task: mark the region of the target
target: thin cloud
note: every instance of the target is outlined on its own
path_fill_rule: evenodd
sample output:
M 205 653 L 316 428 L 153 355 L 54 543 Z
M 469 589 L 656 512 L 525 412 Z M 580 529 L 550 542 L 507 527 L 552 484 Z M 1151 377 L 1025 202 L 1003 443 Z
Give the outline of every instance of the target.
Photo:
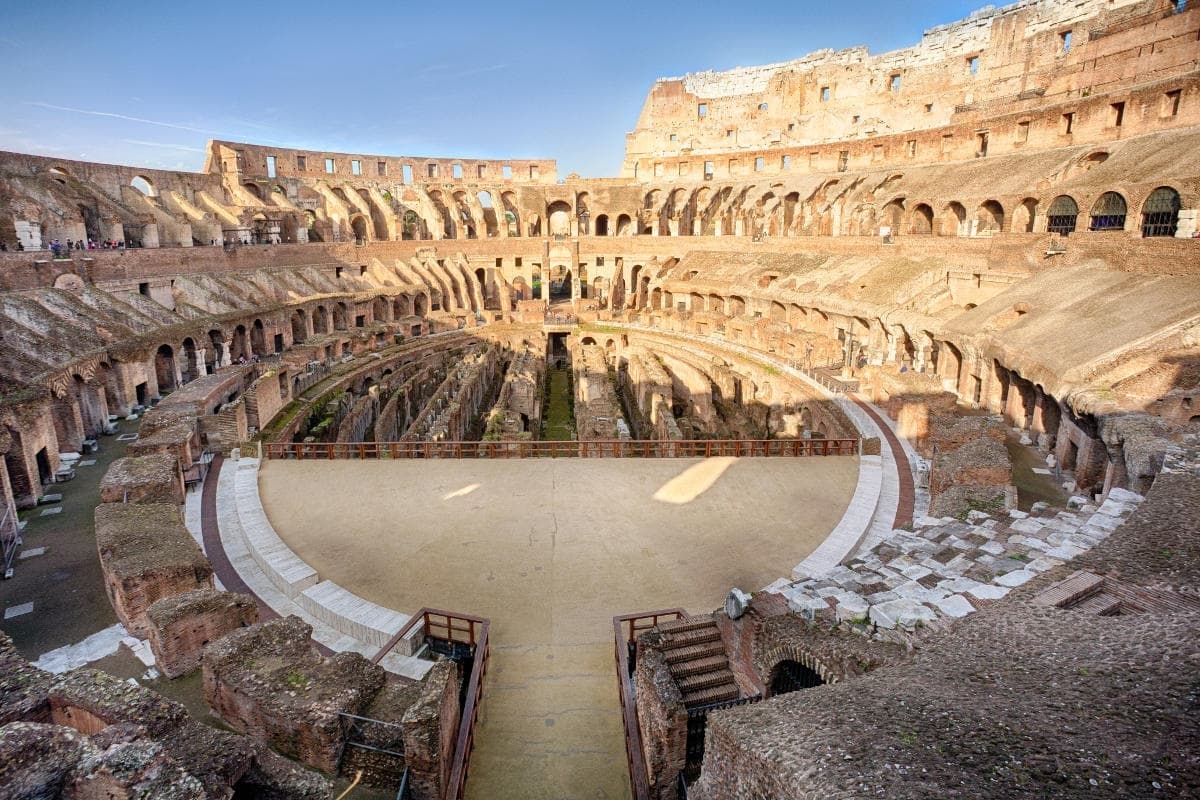
M 206 149 L 171 143 L 131 139 L 121 139 L 121 141 L 130 144 L 141 146 L 178 150 L 197 153 L 205 153 Z
M 210 135 L 219 135 L 219 132 L 195 127 L 120 114 L 115 113 L 67 107 L 41 102 L 27 102 L 26 105 L 61 111 L 86 115 L 117 119 L 168 128 Z

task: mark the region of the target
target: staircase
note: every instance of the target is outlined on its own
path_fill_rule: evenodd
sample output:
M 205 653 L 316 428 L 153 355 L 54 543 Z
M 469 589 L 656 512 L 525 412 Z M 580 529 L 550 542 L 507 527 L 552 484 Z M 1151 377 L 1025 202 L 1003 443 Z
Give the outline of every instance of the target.
M 712 617 L 697 617 L 662 623 L 657 628 L 663 637 L 662 648 L 672 677 L 683 696 L 684 704 L 688 709 L 738 699 L 740 692 L 730 668 L 718 627 Z

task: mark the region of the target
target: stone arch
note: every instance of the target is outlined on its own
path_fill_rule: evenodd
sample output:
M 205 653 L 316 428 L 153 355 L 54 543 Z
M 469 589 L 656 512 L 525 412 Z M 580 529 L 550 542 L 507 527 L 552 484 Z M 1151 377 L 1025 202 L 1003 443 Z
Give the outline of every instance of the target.
M 263 199 L 261 191 L 255 183 L 251 182 L 242 183 L 242 188 L 249 194 L 261 202 Z
M 919 203 L 913 207 L 910 216 L 908 233 L 915 235 L 929 235 L 933 234 L 934 214 L 932 207 L 926 203 Z
M 1118 230 L 1123 230 L 1126 224 L 1127 212 L 1127 204 L 1125 198 L 1117 192 L 1111 191 L 1102 194 L 1092 207 L 1089 217 L 1089 230 L 1095 231 Z
M 333 309 L 333 326 L 335 330 L 349 330 L 349 310 L 347 304 L 343 301 L 339 301 Z
M 986 200 L 976 210 L 976 233 L 982 235 L 999 233 L 1003 230 L 1005 214 L 1004 209 L 998 201 L 992 200 Z
M 211 346 L 211 351 L 213 358 L 212 364 L 213 368 L 227 361 L 227 355 L 223 332 L 219 329 L 210 329 L 208 336 Z
M 629 236 L 637 234 L 633 227 L 632 218 L 627 214 L 621 214 L 617 217 L 615 233 L 616 236 Z
M 966 221 L 966 209 L 962 204 L 956 201 L 950 201 L 943 210 L 940 216 L 939 235 L 946 236 L 960 236 L 964 234 Z
M 1058 195 L 1051 203 L 1047 211 L 1047 232 L 1065 236 L 1076 230 L 1078 211 L 1078 205 L 1073 197 L 1066 195 Z
M 182 342 L 182 347 L 184 358 L 183 364 L 181 369 L 183 382 L 187 383 L 203 375 L 203 366 L 200 362 L 195 342 L 192 337 L 185 337 Z
M 513 192 L 503 192 L 501 195 L 501 204 L 504 217 L 504 224 L 507 231 L 507 235 L 511 237 L 517 237 L 521 235 L 521 226 L 516 197 Z
M 168 344 L 162 344 L 157 349 L 154 360 L 156 377 L 160 394 L 164 391 L 171 391 L 177 387 L 177 367 L 174 349 Z
M 1012 215 L 1011 232 L 1033 232 L 1036 218 L 1038 202 L 1037 198 L 1026 197 L 1015 208 Z
M 781 664 L 791 662 L 801 665 L 810 670 L 826 684 L 837 684 L 850 677 L 850 670 L 846 665 L 820 658 L 808 648 L 794 643 L 781 643 L 756 654 L 753 660 L 754 667 L 763 686 L 767 689 L 769 698 L 770 688 Z
M 569 203 L 559 200 L 548 204 L 546 211 L 549 227 L 548 233 L 552 236 L 571 236 L 571 208 Z
M 1179 193 L 1171 187 L 1161 186 L 1150 193 L 1142 208 L 1142 221 L 1141 228 L 1143 237 L 1174 237 L 1177 231 L 1181 202 Z
M 490 192 L 483 190 L 478 192 L 476 198 L 483 212 L 483 220 L 485 229 L 484 233 L 487 238 L 492 238 L 498 236 L 498 228 L 499 222 L 496 209 L 493 198 Z
M 142 175 L 137 175 L 130 181 L 130 186 L 142 194 L 147 197 L 157 197 L 158 193 L 152 181 Z
M 609 236 L 609 219 L 607 214 L 598 214 L 593 221 L 594 228 L 593 233 L 597 236 Z
M 255 319 L 252 324 L 250 331 L 250 343 L 252 354 L 258 356 L 262 356 L 267 354 L 265 327 L 262 319 Z
M 303 342 L 307 339 L 308 321 L 308 316 L 307 311 L 303 308 L 296 308 L 291 315 L 291 323 L 293 343 L 298 344 Z
M 366 218 L 363 214 L 356 214 L 350 218 L 350 224 L 356 242 L 364 242 L 369 241 L 368 229 L 368 222 Z

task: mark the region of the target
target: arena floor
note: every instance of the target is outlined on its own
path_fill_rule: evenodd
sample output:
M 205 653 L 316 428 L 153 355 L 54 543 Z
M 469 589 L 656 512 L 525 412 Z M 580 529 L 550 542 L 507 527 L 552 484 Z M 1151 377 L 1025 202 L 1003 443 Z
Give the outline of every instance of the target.
M 492 620 L 492 668 L 488 675 L 468 790 L 472 798 L 628 798 L 628 788 L 613 658 L 611 617 L 618 614 L 680 606 L 694 613 L 717 608 L 732 585 L 755 591 L 790 570 L 818 545 L 839 520 L 854 491 L 858 471 L 855 457 L 786 459 L 534 459 L 519 461 L 266 461 L 259 480 L 263 504 L 279 535 L 321 575 L 375 602 L 410 613 L 425 605 L 487 616 Z

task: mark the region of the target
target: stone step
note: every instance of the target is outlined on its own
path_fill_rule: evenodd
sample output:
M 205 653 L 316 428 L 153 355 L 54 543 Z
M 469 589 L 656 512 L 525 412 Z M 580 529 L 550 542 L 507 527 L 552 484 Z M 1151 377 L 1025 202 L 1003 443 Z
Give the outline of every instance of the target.
M 664 651 L 665 661 L 670 665 L 705 658 L 711 656 L 719 656 L 724 657 L 724 648 L 722 642 L 717 640 Z
M 674 679 L 679 680 L 686 677 L 716 670 L 728 668 L 728 660 L 723 654 L 707 655 L 703 657 L 669 664 L 670 673 Z
M 1101 591 L 1104 581 L 1103 577 L 1084 571 L 1077 571 L 1064 580 L 1040 592 L 1034 599 L 1035 604 L 1065 608 L 1070 607 Z
M 703 689 L 718 686 L 733 682 L 733 676 L 727 665 L 718 669 L 688 676 L 677 680 L 678 687 L 684 695 Z
M 738 699 L 740 693 L 736 684 L 730 683 L 698 690 L 694 692 L 685 693 L 683 699 L 685 707 L 691 708 Z
M 673 634 L 704 629 L 717 626 L 715 622 L 711 617 L 686 617 L 681 619 L 664 622 L 658 625 L 658 630 L 664 634 Z
M 662 646 L 664 650 L 674 650 L 693 645 L 716 641 L 720 641 L 721 637 L 718 629 L 714 625 L 707 628 L 687 631 L 666 636 L 663 641 Z
M 1070 611 L 1101 616 L 1109 616 L 1118 614 L 1120 610 L 1121 600 L 1107 593 L 1103 592 L 1089 596 L 1082 601 L 1069 606 Z

